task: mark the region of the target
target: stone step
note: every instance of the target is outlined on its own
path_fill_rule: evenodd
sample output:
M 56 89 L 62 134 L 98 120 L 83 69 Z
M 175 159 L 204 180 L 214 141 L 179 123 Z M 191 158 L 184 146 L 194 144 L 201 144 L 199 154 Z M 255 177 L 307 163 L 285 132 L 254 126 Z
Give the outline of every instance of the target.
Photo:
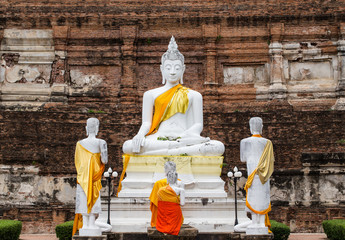
M 186 224 L 183 224 L 178 235 L 178 236 L 171 235 L 159 232 L 155 227 L 148 227 L 147 229 L 147 233 L 150 240 L 194 240 L 198 234 L 198 230 L 197 229 Z
M 196 228 L 201 232 L 232 232 L 235 220 L 235 204 L 234 199 L 230 198 L 186 198 L 186 202 L 184 206 L 182 206 L 182 211 L 184 218 L 184 223 L 192 226 Z M 150 224 L 151 215 L 149 198 L 112 198 L 110 208 L 111 209 L 110 218 L 113 232 L 146 232 Z M 238 209 L 238 221 L 241 223 L 249 220 L 246 215 L 245 211 L 245 200 L 239 200 L 237 205 Z M 102 198 L 102 212 L 98 220 L 102 222 L 107 222 L 107 203 L 106 198 Z

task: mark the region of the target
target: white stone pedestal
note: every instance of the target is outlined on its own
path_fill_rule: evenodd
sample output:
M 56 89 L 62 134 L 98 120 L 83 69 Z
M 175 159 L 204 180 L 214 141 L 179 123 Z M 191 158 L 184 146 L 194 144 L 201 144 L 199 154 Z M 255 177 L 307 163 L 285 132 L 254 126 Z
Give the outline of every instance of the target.
M 235 203 L 233 198 L 228 198 L 224 188 L 225 182 L 220 178 L 223 160 L 223 156 L 154 156 L 132 155 L 129 160 L 126 172 L 126 177 L 122 182 L 122 188 L 118 195 L 118 198 L 111 198 L 111 207 L 110 219 L 112 227 L 112 232 L 133 232 L 142 233 L 147 231 L 147 227 L 150 227 L 151 215 L 149 197 L 155 182 L 165 177 L 164 172 L 164 165 L 166 161 L 174 161 L 176 164 L 176 169 L 178 173 L 178 178 L 185 183 L 185 193 L 186 199 L 182 211 L 184 218 L 184 223 L 196 228 L 202 233 L 217 232 L 229 232 L 233 231 L 235 219 Z M 246 217 L 245 208 L 245 201 L 241 200 L 238 203 L 238 222 L 244 222 L 250 220 Z M 106 198 L 102 198 L 102 209 L 103 211 L 99 218 L 100 221 L 107 222 L 107 203 Z
M 184 218 L 184 223 L 196 228 L 202 233 L 215 232 L 229 232 L 233 231 L 235 219 L 235 206 L 234 199 L 225 197 L 226 198 L 215 198 L 211 196 L 208 198 L 186 198 L 186 204 L 182 207 L 182 211 Z M 112 232 L 146 232 L 151 220 L 150 203 L 148 198 L 128 198 L 123 197 L 119 198 L 111 198 L 111 210 L 110 219 L 112 227 Z M 238 222 L 244 222 L 250 220 L 246 217 L 245 208 L 245 201 L 241 200 L 238 203 Z M 99 218 L 100 221 L 105 222 L 107 221 L 107 200 L 105 197 L 102 201 L 102 213 Z
M 79 229 L 79 236 L 102 236 L 102 234 L 101 229 L 81 229 L 83 228 Z
M 266 235 L 270 234 L 268 232 L 268 227 L 254 227 L 248 226 L 250 227 L 247 227 L 246 231 L 246 235 Z
M 118 195 L 119 197 L 132 198 L 148 198 L 152 190 L 154 183 L 159 180 L 165 178 L 164 169 L 164 165 L 166 161 L 172 161 L 176 163 L 176 169 L 178 173 L 178 177 L 185 185 L 185 197 L 196 198 L 226 198 L 227 194 L 224 190 L 224 181 L 220 178 L 223 160 L 223 156 L 155 156 L 131 155 L 126 170 L 126 177 L 122 182 L 122 188 Z

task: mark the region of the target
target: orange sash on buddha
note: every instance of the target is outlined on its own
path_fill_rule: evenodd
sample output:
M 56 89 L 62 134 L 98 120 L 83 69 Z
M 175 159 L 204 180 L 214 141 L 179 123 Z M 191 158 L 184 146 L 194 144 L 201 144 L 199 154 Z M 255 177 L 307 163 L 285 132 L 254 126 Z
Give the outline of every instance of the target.
M 183 218 L 182 211 L 180 205 L 180 199 L 169 185 L 160 188 L 158 192 L 158 209 L 157 214 L 156 229 L 161 232 L 173 235 L 178 235 L 184 219 Z
M 168 119 L 175 114 L 179 112 L 184 114 L 187 110 L 189 102 L 187 92 L 188 94 L 188 88 L 184 87 L 180 84 L 179 84 L 163 93 L 157 97 L 154 104 L 155 108 L 151 126 L 149 132 L 146 134 L 147 136 L 155 133 L 158 129 L 161 123 L 162 122 Z

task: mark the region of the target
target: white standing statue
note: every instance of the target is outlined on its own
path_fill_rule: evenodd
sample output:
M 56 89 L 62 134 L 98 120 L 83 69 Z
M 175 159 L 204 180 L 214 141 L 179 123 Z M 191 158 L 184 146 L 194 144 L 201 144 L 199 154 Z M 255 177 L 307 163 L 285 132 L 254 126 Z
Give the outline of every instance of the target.
M 258 117 L 250 118 L 249 124 L 252 137 L 243 139 L 240 144 L 240 149 L 241 161 L 247 163 L 248 179 L 244 189 L 247 191 L 246 200 L 246 211 L 251 213 L 252 220 L 244 223 L 239 224 L 234 227 L 235 232 L 245 232 L 249 235 L 253 235 L 268 234 L 270 224 L 268 216 L 268 212 L 271 210 L 270 197 L 270 183 L 269 179 L 273 172 L 274 168 L 274 158 L 272 142 L 270 140 L 266 139 L 261 136 L 263 124 L 262 123 L 262 119 Z
M 108 160 L 107 145 L 104 140 L 96 138 L 97 132 L 98 134 L 99 122 L 97 118 L 88 118 L 87 123 L 86 130 L 88 137 L 78 142 L 76 146 L 75 157 L 75 164 L 77 172 L 76 210 L 75 211 L 76 215 L 73 228 L 73 235 L 79 228 L 79 236 L 98 236 L 102 235 L 102 231 L 111 231 L 111 225 L 95 221 L 101 211 L 100 191 L 102 187 L 101 180 L 104 171 L 104 167 Z
M 147 91 L 144 95 L 143 99 L 142 120 L 142 124 L 139 131 L 135 137 L 131 140 L 126 141 L 123 146 L 123 152 L 127 154 L 148 155 L 179 155 L 184 154 L 192 156 L 221 156 L 225 151 L 223 143 L 200 136 L 203 129 L 203 103 L 201 94 L 195 91 L 181 85 L 183 82 L 183 75 L 185 70 L 184 57 L 179 51 L 176 43 L 174 37 L 172 37 L 166 53 L 162 55 L 160 69 L 161 69 L 164 86 Z

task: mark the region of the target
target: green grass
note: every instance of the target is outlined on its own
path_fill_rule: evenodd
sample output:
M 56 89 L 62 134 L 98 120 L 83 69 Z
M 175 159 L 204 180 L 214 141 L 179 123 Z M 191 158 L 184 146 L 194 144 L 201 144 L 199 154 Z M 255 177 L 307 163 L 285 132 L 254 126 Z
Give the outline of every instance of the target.
M 100 110 L 96 110 L 90 109 L 89 108 L 88 113 L 105 113 L 107 112 Z

